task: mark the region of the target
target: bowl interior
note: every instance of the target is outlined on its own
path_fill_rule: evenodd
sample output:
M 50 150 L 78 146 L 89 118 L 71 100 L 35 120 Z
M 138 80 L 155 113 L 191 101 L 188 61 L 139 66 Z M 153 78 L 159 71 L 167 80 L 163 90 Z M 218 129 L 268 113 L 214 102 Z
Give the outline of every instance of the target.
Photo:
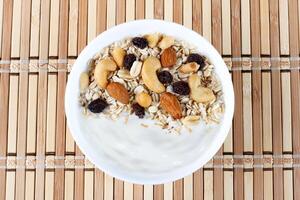
M 230 75 L 224 62 L 219 54 L 206 40 L 196 33 L 180 25 L 168 22 L 157 20 L 139 20 L 120 25 L 110 29 L 100 35 L 91 42 L 81 53 L 74 64 L 68 80 L 65 99 L 65 106 L 68 125 L 75 140 L 87 158 L 103 171 L 117 178 L 131 182 L 142 184 L 157 184 L 172 181 L 187 175 L 204 165 L 217 151 L 224 141 L 230 128 L 233 114 L 234 100 L 233 89 Z M 121 40 L 126 37 L 149 33 L 159 32 L 171 35 L 178 39 L 184 40 L 196 46 L 201 54 L 206 56 L 215 67 L 216 72 L 221 82 L 223 88 L 225 105 L 225 112 L 220 124 L 208 125 L 201 123 L 193 128 L 192 135 L 186 130 L 181 135 L 165 134 L 160 127 L 154 126 L 154 122 L 146 119 L 141 120 L 131 115 L 126 125 L 123 117 L 116 121 L 109 120 L 104 117 L 98 118 L 88 117 L 84 116 L 78 102 L 79 90 L 79 81 L 80 73 L 87 70 L 87 63 L 99 50 L 115 41 Z M 141 123 L 149 125 L 148 129 L 140 125 Z

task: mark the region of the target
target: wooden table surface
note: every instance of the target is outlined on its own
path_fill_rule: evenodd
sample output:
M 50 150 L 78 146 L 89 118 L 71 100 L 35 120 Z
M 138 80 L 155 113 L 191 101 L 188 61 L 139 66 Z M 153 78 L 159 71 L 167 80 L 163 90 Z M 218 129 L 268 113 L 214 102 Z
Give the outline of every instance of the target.
M 293 0 L 133 0 L 8 0 L 0 0 L 0 167 L 0 200 L 5 199 L 124 199 L 129 200 L 148 199 L 184 200 L 221 199 L 286 199 L 300 199 L 300 88 L 299 71 L 300 1 Z M 86 159 L 74 142 L 66 125 L 64 110 L 64 94 L 68 74 L 78 54 L 94 37 L 106 29 L 123 22 L 142 18 L 156 18 L 176 22 L 194 30 L 210 41 L 223 56 L 231 72 L 234 85 L 236 106 L 232 129 L 226 141 L 215 157 L 201 169 L 183 179 L 162 185 L 136 185 L 118 180 L 97 169 Z

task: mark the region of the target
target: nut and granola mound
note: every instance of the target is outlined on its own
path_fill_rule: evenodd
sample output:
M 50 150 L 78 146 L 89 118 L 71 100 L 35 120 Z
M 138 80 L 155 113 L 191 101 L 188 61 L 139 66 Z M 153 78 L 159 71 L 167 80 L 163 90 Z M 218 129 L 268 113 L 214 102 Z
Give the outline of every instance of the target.
M 183 126 L 190 130 L 190 126 L 195 125 L 202 120 L 208 123 L 219 123 L 224 111 L 224 104 L 222 94 L 222 87 L 214 71 L 214 67 L 204 56 L 199 54 L 196 49 L 182 41 L 177 40 L 170 36 L 154 33 L 118 41 L 104 48 L 90 60 L 88 71 L 81 74 L 80 79 L 80 94 L 79 101 L 83 109 L 85 114 L 97 114 L 102 113 L 115 121 L 123 111 L 130 114 L 134 114 L 139 118 L 148 118 L 156 120 L 156 124 L 172 132 L 179 133 Z

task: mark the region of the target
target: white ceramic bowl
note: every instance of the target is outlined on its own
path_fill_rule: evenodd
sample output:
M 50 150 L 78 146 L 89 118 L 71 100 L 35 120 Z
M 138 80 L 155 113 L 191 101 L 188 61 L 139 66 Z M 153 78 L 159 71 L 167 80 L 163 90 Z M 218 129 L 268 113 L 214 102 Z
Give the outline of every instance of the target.
M 233 88 L 230 75 L 226 66 L 219 54 L 210 43 L 194 31 L 177 24 L 159 20 L 138 20 L 116 26 L 102 33 L 89 44 L 81 53 L 74 64 L 68 80 L 65 97 L 65 107 L 68 125 L 73 136 L 77 144 L 89 160 L 106 173 L 119 179 L 140 184 L 157 184 L 169 182 L 183 177 L 190 174 L 198 169 L 211 159 L 221 146 L 225 139 L 229 131 L 232 120 L 234 108 L 234 97 Z M 149 120 L 140 120 L 135 116 L 131 116 L 127 124 L 124 123 L 124 119 L 113 121 L 103 118 L 85 117 L 78 102 L 79 92 L 79 79 L 81 72 L 87 70 L 87 62 L 100 50 L 104 47 L 114 42 L 129 36 L 135 35 L 158 32 L 173 36 L 176 38 L 184 40 L 196 46 L 201 54 L 206 56 L 215 67 L 216 72 L 222 84 L 224 94 L 225 108 L 225 112 L 220 124 L 214 125 L 208 125 L 201 123 L 193 128 L 192 135 L 186 131 L 180 135 L 170 134 L 164 134 L 161 128 L 153 125 L 153 122 Z M 150 125 L 149 128 L 141 127 L 141 123 Z

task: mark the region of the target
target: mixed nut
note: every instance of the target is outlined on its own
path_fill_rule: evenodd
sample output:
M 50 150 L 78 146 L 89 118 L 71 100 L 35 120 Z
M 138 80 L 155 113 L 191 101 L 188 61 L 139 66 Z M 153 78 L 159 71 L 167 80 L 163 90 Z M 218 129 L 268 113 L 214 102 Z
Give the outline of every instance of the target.
M 202 119 L 206 122 L 219 122 L 224 111 L 224 107 L 221 86 L 214 72 L 214 68 L 205 57 L 201 55 L 193 48 L 182 41 L 177 40 L 170 36 L 155 33 L 132 38 L 128 38 L 114 43 L 103 49 L 90 61 L 88 72 L 83 72 L 80 77 L 80 102 L 86 113 L 103 113 L 109 116 L 113 119 L 117 119 L 120 113 L 124 111 L 135 114 L 140 118 L 149 118 L 157 120 L 157 124 L 169 130 L 174 130 L 179 133 L 182 127 L 196 124 Z

